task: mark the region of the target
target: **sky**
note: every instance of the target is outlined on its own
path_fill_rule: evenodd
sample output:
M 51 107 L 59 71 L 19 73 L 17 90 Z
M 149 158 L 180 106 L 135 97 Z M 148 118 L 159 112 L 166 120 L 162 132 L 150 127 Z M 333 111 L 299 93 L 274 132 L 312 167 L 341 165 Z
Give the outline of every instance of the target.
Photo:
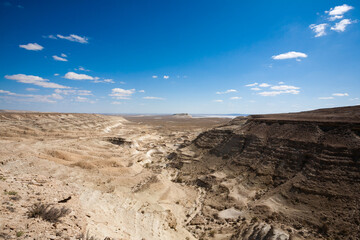
M 356 105 L 360 104 L 360 1 L 302 0 L 247 1 L 211 0 L 144 0 L 140 1 L 50 0 L 0 0 L 0 109 L 67 112 L 106 113 L 149 113 L 246 114 L 292 112 L 323 108 Z

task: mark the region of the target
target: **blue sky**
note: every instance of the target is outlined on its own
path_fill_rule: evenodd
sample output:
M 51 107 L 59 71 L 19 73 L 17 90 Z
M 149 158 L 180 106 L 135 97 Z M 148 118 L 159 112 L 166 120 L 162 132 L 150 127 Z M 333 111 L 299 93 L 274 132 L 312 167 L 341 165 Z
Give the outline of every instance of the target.
M 306 0 L 242 1 L 176 0 L 158 1 L 80 1 L 54 0 L 48 1 L 0 0 L 0 109 L 72 112 L 121 113 L 256 113 L 289 112 L 328 107 L 355 105 L 360 104 L 360 4 L 359 0 L 337 1 L 323 0 L 311 1 Z

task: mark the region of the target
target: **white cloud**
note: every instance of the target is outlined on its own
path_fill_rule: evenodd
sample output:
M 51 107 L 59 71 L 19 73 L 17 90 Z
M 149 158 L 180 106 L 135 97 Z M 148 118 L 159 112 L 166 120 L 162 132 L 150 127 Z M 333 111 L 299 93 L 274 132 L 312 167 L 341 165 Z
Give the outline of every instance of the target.
M 87 90 L 67 90 L 55 89 L 55 93 L 59 94 L 68 95 L 80 95 L 84 96 L 89 95 L 93 95 L 91 91 Z
M 153 76 L 151 77 L 155 79 L 159 77 L 155 75 L 153 75 Z
M 111 79 L 104 79 L 103 82 L 108 83 L 116 83 Z
M 327 100 L 334 99 L 334 97 L 320 97 L 317 99 L 323 100 Z
M 55 73 L 54 76 L 59 76 L 61 74 Z
M 256 91 L 262 90 L 260 88 L 256 87 L 255 88 L 251 88 L 251 90 Z
M 258 83 L 251 83 L 253 84 L 248 84 L 244 86 L 249 87 L 250 87 L 258 85 Z
M 83 68 L 85 67 L 80 66 L 79 68 L 75 68 L 75 70 L 84 71 L 90 71 L 90 70 Z
M 234 89 L 230 89 L 228 90 L 227 90 L 223 92 L 216 92 L 216 94 L 221 94 L 234 93 L 238 91 Z
M 57 99 L 58 96 L 48 95 L 41 95 L 23 94 L 19 94 L 8 91 L 2 90 L 0 90 L 0 94 L 4 94 L 7 96 L 0 96 L 0 98 L 17 101 L 32 102 L 41 102 L 54 103 L 57 101 L 55 101 L 51 98 Z
M 329 17 L 328 20 L 330 21 L 334 21 L 340 19 L 344 18 L 343 17 L 343 15 L 334 15 L 336 16 Z
M 64 98 L 60 95 L 55 93 L 51 95 L 52 97 L 52 98 L 60 100 Z
M 143 99 L 154 100 L 165 100 L 165 99 L 160 97 L 146 96 L 148 97 L 143 97 Z
M 316 33 L 315 37 L 319 37 L 327 35 L 326 34 L 326 27 L 329 25 L 325 23 L 322 24 L 315 25 L 317 24 L 312 24 L 308 27 L 310 27 L 310 29 L 312 29 L 314 33 Z
M 331 27 L 331 30 L 339 32 L 344 32 L 346 29 L 347 25 L 349 25 L 353 23 L 350 19 L 344 19 L 339 22 L 334 25 L 336 26 Z
M 306 58 L 308 57 L 307 54 L 299 52 L 291 51 L 289 52 L 273 56 L 271 57 L 275 60 L 291 59 L 296 58 Z
M 97 77 L 93 78 L 96 79 L 92 82 L 97 83 L 116 83 L 111 79 L 105 79 L 101 80 Z
M 64 78 L 72 80 L 95 80 L 95 78 L 91 76 L 84 74 L 78 74 L 74 72 L 69 72 L 65 74 Z
M 69 88 L 69 87 L 54 83 L 50 82 L 49 81 L 48 79 L 44 79 L 38 76 L 29 75 L 21 74 L 18 74 L 14 75 L 6 75 L 5 78 L 8 79 L 23 83 L 32 84 L 46 88 L 57 88 L 61 89 L 65 88 Z
M 131 95 L 135 93 L 135 89 L 129 89 L 129 90 L 118 88 L 114 88 L 113 90 L 112 88 L 112 93 L 108 95 L 116 99 L 130 99 Z
M 222 100 L 218 99 L 220 100 L 213 100 L 213 102 L 222 103 L 224 101 Z
M 63 53 L 62 53 L 61 52 L 61 57 L 65 57 L 66 59 L 67 55 Z
M 18 94 L 14 93 L 10 92 L 11 91 L 1 90 L 0 88 L 0 93 L 10 95 L 15 96 Z
M 346 4 L 342 4 L 344 5 L 333 7 L 335 8 L 331 8 L 329 11 L 325 11 L 325 13 L 327 13 L 331 16 L 342 15 L 350 10 L 354 9 L 353 8 L 353 7 Z
M 269 91 L 257 93 L 260 95 L 263 96 L 275 96 L 283 94 L 298 94 L 301 92 L 298 90 L 284 90 L 282 91 Z
M 283 82 L 279 82 L 277 83 L 281 85 L 282 84 L 286 84 Z
M 145 90 L 140 90 L 137 92 L 141 93 L 145 93 Z
M 23 48 L 27 50 L 38 51 L 43 50 L 41 49 L 45 48 L 40 45 L 36 43 L 29 43 L 25 45 L 19 45 L 20 48 Z
M 26 88 L 26 91 L 38 91 L 40 89 L 32 88 Z
M 87 98 L 78 96 L 74 99 L 78 102 L 87 102 L 90 100 Z
M 276 90 L 282 90 L 280 91 L 287 90 L 296 90 L 301 88 L 293 86 L 285 85 L 281 85 L 279 86 L 272 86 L 271 89 Z
M 243 98 L 241 97 L 232 97 L 229 99 L 234 100 L 238 100 Z
M 69 61 L 67 59 L 60 57 L 59 57 L 55 55 L 52 56 L 54 60 L 59 61 Z
M 169 79 L 171 77 L 167 75 L 164 75 L 163 78 L 165 79 Z
M 265 83 L 263 83 L 258 86 L 260 87 L 270 87 L 272 85 Z
M 65 36 L 58 34 L 57 33 L 57 37 L 61 39 L 65 39 L 70 41 L 82 43 L 88 43 L 88 39 L 87 37 L 83 37 L 73 34 L 68 35 L 70 36 Z
M 113 104 L 118 105 L 123 103 L 121 102 L 113 101 L 111 104 Z
M 56 39 L 57 39 L 57 37 L 53 35 L 49 35 L 47 36 L 42 36 L 43 38 Z
M 335 93 L 331 95 L 335 96 L 340 97 L 346 96 L 349 96 L 349 94 L 347 93 Z

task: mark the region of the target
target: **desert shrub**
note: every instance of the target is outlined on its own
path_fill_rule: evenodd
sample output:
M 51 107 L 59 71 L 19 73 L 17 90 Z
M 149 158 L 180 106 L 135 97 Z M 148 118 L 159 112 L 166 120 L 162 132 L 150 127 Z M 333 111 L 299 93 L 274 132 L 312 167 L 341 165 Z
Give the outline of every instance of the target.
M 94 237 L 96 236 L 91 236 L 88 231 L 86 234 L 82 233 L 81 235 L 76 238 L 76 239 L 81 240 L 99 240 L 101 239 Z M 112 240 L 111 238 L 107 237 L 105 237 L 104 240 Z
M 25 233 L 22 231 L 17 231 L 16 233 L 16 237 L 20 237 Z
M 15 191 L 6 191 L 5 189 L 4 194 L 7 195 L 12 195 L 13 196 L 19 194 Z
M 51 206 L 50 204 L 46 204 L 36 203 L 28 210 L 27 214 L 29 218 L 34 218 L 39 217 L 47 221 L 51 222 L 55 222 L 59 221 L 60 218 L 70 213 L 70 209 L 63 207 L 59 209 Z

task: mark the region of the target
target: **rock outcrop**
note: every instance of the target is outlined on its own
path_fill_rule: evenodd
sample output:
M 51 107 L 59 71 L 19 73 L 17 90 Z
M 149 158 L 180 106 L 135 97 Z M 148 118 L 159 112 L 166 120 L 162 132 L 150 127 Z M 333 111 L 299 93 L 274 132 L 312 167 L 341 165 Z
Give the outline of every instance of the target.
M 236 118 L 228 124 L 202 133 L 190 145 L 178 151 L 192 151 L 196 153 L 194 161 L 184 160 L 179 153 L 176 161 L 184 163 L 179 176 L 183 182 L 191 182 L 205 189 L 204 206 L 196 219 L 203 218 L 203 225 L 211 226 L 212 235 L 232 236 L 232 239 L 360 239 L 360 106 L 343 108 L 327 109 L 291 114 L 258 115 Z M 218 212 L 230 208 L 236 208 L 240 213 L 236 219 L 223 219 L 216 217 Z M 199 236 L 206 227 L 192 225 L 190 220 L 189 229 Z

